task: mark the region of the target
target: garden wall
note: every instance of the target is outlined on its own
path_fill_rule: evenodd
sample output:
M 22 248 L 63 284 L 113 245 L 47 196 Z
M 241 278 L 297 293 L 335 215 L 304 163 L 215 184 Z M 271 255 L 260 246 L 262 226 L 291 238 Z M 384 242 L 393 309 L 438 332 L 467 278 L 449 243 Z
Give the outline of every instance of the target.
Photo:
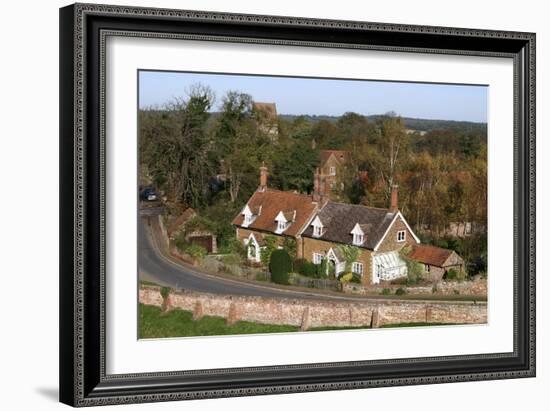
M 388 300 L 361 302 L 349 302 L 324 300 L 284 299 L 244 296 L 231 296 L 201 293 L 186 291 L 182 292 L 170 291 L 167 298 L 166 310 L 177 308 L 192 312 L 195 319 L 205 316 L 225 317 L 229 325 L 238 321 L 247 321 L 266 324 L 299 326 L 304 330 L 314 327 L 377 327 L 388 324 L 433 322 L 444 323 L 478 324 L 487 322 L 487 308 L 485 303 L 455 302 L 394 301 Z M 158 286 L 140 285 L 139 301 L 145 305 L 162 306 L 163 300 Z
M 372 295 L 383 294 L 384 290 L 389 290 L 389 294 L 394 294 L 397 289 L 402 288 L 407 294 L 420 295 L 459 295 L 482 296 L 487 296 L 487 279 L 476 279 L 471 281 L 441 281 L 432 285 L 412 286 L 400 285 L 394 284 L 365 286 L 360 284 L 350 283 L 344 283 L 341 290 L 345 293 L 360 295 Z

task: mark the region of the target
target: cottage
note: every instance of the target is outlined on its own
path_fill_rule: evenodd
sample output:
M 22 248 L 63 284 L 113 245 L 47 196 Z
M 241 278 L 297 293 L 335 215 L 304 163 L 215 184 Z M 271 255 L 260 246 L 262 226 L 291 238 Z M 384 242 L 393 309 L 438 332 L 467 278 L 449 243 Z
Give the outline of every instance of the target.
M 464 270 L 464 261 L 455 251 L 429 245 L 419 244 L 415 244 L 408 253 L 407 257 L 422 264 L 424 269 L 423 278 L 432 281 L 440 281 L 447 272 L 452 269 L 461 272 Z
M 260 251 L 268 234 L 275 237 L 280 246 L 286 236 L 296 240 L 297 256 L 319 265 L 326 258 L 330 270 L 337 275 L 343 273 L 346 267 L 346 262 L 342 246 L 354 246 L 360 251 L 356 261 L 348 262 L 352 271 L 361 276 L 363 283 L 370 284 L 405 276 L 407 272 L 406 262 L 400 257 L 399 252 L 406 245 L 419 244 L 419 240 L 399 210 L 397 186 L 392 188 L 390 208 L 386 209 L 340 203 L 329 200 L 326 176 L 317 170 L 314 181 L 314 190 L 311 196 L 302 194 L 271 189 L 267 187 L 267 168 L 263 165 L 260 170 L 260 186 L 232 222 L 236 226 L 237 238 L 248 247 L 248 258 L 253 261 L 260 261 Z
M 271 235 L 275 240 L 277 245 L 282 246 L 284 239 L 289 238 L 299 241 L 302 233 L 311 218 L 317 210 L 319 204 L 313 201 L 312 196 L 267 188 L 268 169 L 263 165 L 260 169 L 260 185 L 238 215 L 234 218 L 233 223 L 236 227 L 236 238 L 248 247 L 248 257 L 251 261 L 260 262 L 260 249 L 265 245 L 265 238 Z
M 391 206 L 387 209 L 340 203 L 329 201 L 318 211 L 302 234 L 301 253 L 304 257 L 316 264 L 320 264 L 325 257 L 328 261 L 330 269 L 337 275 L 345 270 L 346 261 L 341 252 L 343 246 L 355 246 L 359 251 L 356 261 L 351 262 L 351 271 L 361 276 L 363 284 L 375 284 L 381 281 L 387 281 L 408 275 L 406 263 L 401 257 L 399 252 L 404 246 L 420 243 L 418 239 L 399 210 L 397 203 L 397 186 L 393 187 L 392 193 Z

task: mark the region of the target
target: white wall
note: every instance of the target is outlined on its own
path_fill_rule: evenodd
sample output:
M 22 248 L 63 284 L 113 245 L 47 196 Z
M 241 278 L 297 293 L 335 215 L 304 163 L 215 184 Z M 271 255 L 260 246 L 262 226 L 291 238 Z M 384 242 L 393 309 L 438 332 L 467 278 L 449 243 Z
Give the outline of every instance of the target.
M 0 140 L 1 211 L 0 268 L 3 284 L 10 288 L 0 290 L 1 318 L 0 367 L 1 385 L 0 404 L 3 410 L 32 409 L 43 410 L 61 408 L 57 401 L 57 357 L 58 184 L 58 7 L 67 4 L 62 1 L 30 1 L 3 3 L 1 31 L 2 57 L 0 81 L 0 114 L 2 121 Z M 166 7 L 358 20 L 527 31 L 537 32 L 538 96 L 538 174 L 540 183 L 538 189 L 539 211 L 550 199 L 542 177 L 550 172 L 550 162 L 542 161 L 549 148 L 550 129 L 543 114 L 550 111 L 548 80 L 550 53 L 550 33 L 543 1 L 528 0 L 520 2 L 465 0 L 459 2 L 394 0 L 390 2 L 360 2 L 351 0 L 303 2 L 284 0 L 265 2 L 254 0 L 198 0 L 114 1 L 110 3 Z M 203 401 L 181 404 L 170 403 L 127 406 L 119 409 L 171 409 L 184 406 L 191 410 L 248 409 L 280 410 L 307 406 L 317 410 L 345 408 L 445 410 L 520 409 L 526 404 L 546 403 L 544 388 L 550 387 L 548 346 L 550 299 L 546 298 L 549 285 L 546 273 L 540 270 L 538 278 L 538 378 L 531 379 L 422 386 Z M 539 212 L 538 232 L 542 234 L 550 230 L 548 217 Z M 538 249 L 544 251 L 550 245 L 543 235 L 539 235 Z M 17 292 L 24 292 L 24 302 Z

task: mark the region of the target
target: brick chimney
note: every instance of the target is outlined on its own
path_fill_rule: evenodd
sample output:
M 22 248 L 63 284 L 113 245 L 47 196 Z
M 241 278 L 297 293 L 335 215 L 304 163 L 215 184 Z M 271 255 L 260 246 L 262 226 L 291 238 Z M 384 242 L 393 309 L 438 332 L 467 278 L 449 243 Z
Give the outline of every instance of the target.
M 313 202 L 323 203 L 326 199 L 326 191 L 327 187 L 324 174 L 322 175 L 319 168 L 317 168 L 314 175 L 314 188 L 312 198 Z
M 394 184 L 393 183 L 391 190 L 390 206 L 389 211 L 395 214 L 398 210 L 398 185 Z
M 262 166 L 260 168 L 260 185 L 258 189 L 260 191 L 265 191 L 267 187 L 268 168 L 266 167 L 264 162 L 262 162 Z

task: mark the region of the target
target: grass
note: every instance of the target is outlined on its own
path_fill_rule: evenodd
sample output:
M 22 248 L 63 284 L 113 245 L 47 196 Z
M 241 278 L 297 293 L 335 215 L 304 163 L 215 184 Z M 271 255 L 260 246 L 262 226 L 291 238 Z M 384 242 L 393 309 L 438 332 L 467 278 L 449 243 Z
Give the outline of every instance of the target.
M 300 331 L 300 327 L 287 325 L 272 325 L 241 321 L 229 326 L 223 318 L 206 316 L 194 322 L 191 312 L 175 309 L 165 313 L 158 307 L 140 304 L 139 338 L 158 338 L 204 336 L 275 333 L 280 332 L 295 332 Z M 425 326 L 450 325 L 441 323 L 403 323 L 383 325 L 379 328 L 392 328 Z M 365 329 L 370 327 L 313 327 L 309 331 L 346 330 L 350 329 Z
M 229 326 L 223 318 L 206 316 L 196 321 L 192 320 L 192 312 L 175 309 L 163 314 L 158 306 L 157 307 L 140 304 L 140 321 L 139 338 L 155 338 L 178 337 L 250 334 L 285 332 L 299 331 L 299 327 L 282 325 L 270 325 L 241 321 Z

